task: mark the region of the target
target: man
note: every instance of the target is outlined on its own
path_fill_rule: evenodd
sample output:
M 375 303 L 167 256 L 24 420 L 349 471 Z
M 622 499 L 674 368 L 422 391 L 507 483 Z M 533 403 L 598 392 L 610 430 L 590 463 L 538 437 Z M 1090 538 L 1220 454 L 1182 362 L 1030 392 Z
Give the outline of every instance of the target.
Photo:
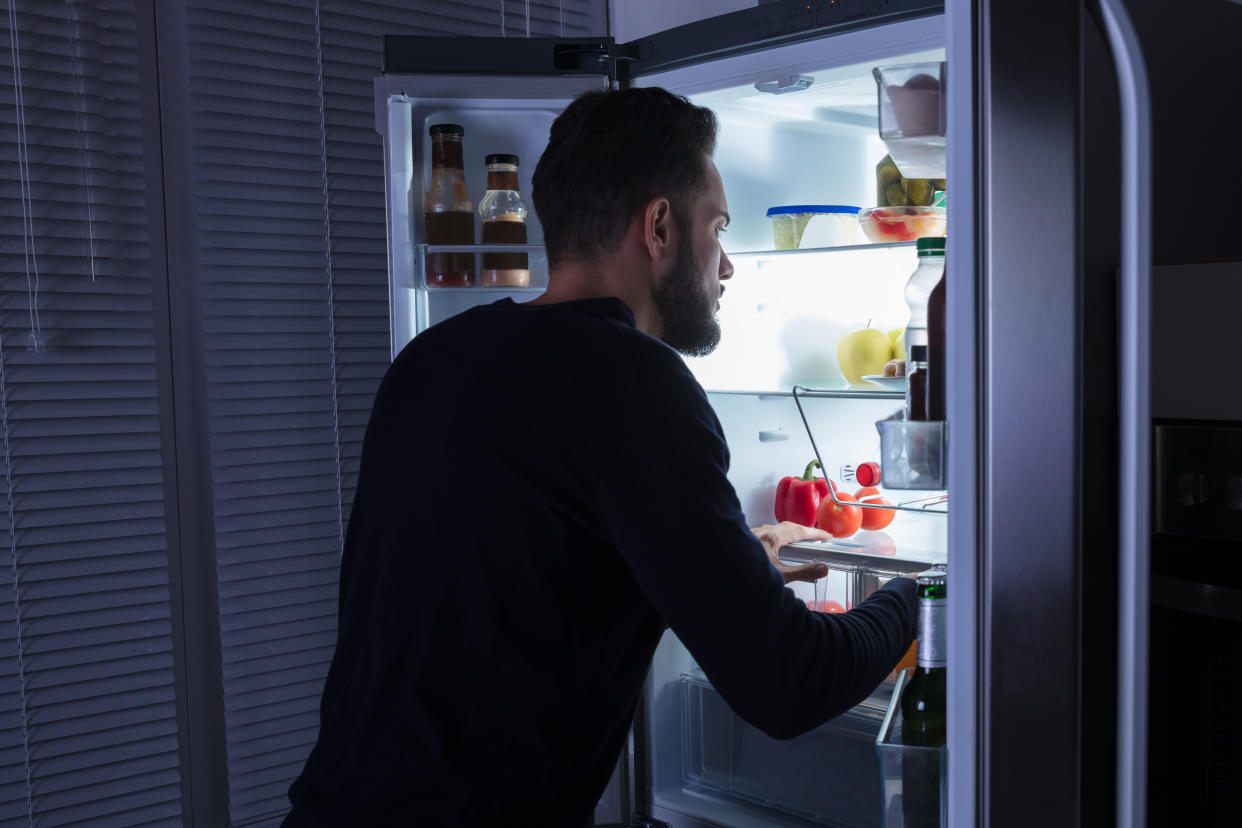
M 379 389 L 369 425 L 341 571 L 339 639 L 322 699 L 320 738 L 292 791 L 288 826 L 517 825 L 580 826 L 588 819 L 618 758 L 655 648 L 665 628 L 671 626 L 736 713 L 777 738 L 792 737 L 851 707 L 875 688 L 908 647 L 914 632 L 914 583 L 900 578 L 843 616 L 811 613 L 784 584 L 824 576 L 824 565 L 785 566 L 776 557 L 780 545 L 826 534 L 789 523 L 750 530 L 726 476 L 729 452 L 706 396 L 677 354 L 707 354 L 721 337 L 714 313 L 732 268 L 717 239 L 729 221 L 721 180 L 712 160 L 717 126 L 713 114 L 657 88 L 583 94 L 556 120 L 532 184 L 551 267 L 547 293 L 525 305 L 506 300 L 469 310 L 424 332 L 398 355 Z

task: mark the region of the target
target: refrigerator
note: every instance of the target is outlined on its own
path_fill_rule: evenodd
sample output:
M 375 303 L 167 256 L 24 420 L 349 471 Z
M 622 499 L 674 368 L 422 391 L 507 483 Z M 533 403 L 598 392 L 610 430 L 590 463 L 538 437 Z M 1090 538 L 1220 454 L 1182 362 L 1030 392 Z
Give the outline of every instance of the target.
M 484 191 L 486 154 L 516 153 L 524 195 L 553 119 L 579 92 L 610 87 L 658 85 L 714 110 L 722 124 L 716 156 L 732 218 L 723 246 L 736 268 L 721 305 L 722 343 L 711 356 L 687 360 L 722 422 L 732 457 L 730 476 L 752 526 L 772 522 L 775 484 L 819 458 L 826 475 L 852 492 L 860 464 L 883 459 L 877 424 L 904 405 L 899 385 L 847 381 L 835 356 L 840 338 L 859 328 L 898 329 L 909 316 L 902 289 L 917 263 L 913 241 L 874 241 L 858 228 L 848 244 L 776 251 L 771 206 L 878 204 L 876 166 L 891 149 L 880 136 L 876 66 L 943 65 L 939 130 L 947 184 L 948 437 L 937 486 L 884 491 L 902 509 L 884 530 L 784 549 L 785 558 L 827 562 L 829 578 L 791 587 L 810 604 L 851 606 L 888 579 L 945 564 L 948 572 L 949 727 L 945 824 L 956 826 L 1225 824 L 1225 784 L 1238 776 L 1239 719 L 1227 701 L 1238 684 L 1242 524 L 1242 395 L 1226 379 L 1242 275 L 1242 235 L 1233 231 L 1226 158 L 1242 123 L 1227 82 L 1242 4 L 1205 0 L 1172 9 L 1147 0 L 1019 4 L 917 0 L 785 0 L 715 17 L 623 44 L 610 39 L 385 37 L 374 106 L 385 159 L 392 354 L 428 327 L 478 303 L 537 297 L 548 280 L 538 217 L 528 218 L 529 287 L 427 288 L 422 276 L 428 253 L 482 253 L 479 245 L 428 248 L 421 201 L 430 179 L 429 125 L 462 124 L 466 185 L 476 204 Z M 886 680 L 861 705 L 795 740 L 773 741 L 731 713 L 677 637 L 667 632 L 654 659 L 628 744 L 596 812 L 595 823 L 685 826 L 881 826 L 890 805 L 876 746 L 895 688 Z

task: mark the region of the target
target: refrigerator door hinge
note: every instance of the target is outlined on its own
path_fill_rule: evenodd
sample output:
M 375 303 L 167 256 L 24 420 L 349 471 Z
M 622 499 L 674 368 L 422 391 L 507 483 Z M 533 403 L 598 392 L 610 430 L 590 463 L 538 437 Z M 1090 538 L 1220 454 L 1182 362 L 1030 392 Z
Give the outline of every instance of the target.
M 601 39 L 593 41 L 581 41 L 556 43 L 553 48 L 553 66 L 557 72 L 589 72 L 597 70 L 604 74 L 610 74 L 609 70 L 612 57 L 612 44 L 610 40 Z
M 583 41 L 559 43 L 554 46 L 553 63 L 555 70 L 559 72 L 577 73 L 597 71 L 607 75 L 614 84 L 629 77 L 629 65 L 639 58 L 639 47 L 634 44 L 617 44 L 609 38 L 592 41 Z
M 618 44 L 614 43 L 612 48 L 610 58 L 609 75 L 615 86 L 631 77 L 631 65 L 640 58 L 640 49 L 637 43 Z

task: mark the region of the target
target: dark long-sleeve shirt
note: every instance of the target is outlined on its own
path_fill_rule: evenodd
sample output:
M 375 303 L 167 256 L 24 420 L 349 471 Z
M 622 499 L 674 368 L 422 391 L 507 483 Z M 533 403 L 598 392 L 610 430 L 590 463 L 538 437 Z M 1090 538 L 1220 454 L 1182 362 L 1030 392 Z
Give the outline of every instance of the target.
M 291 792 L 290 826 L 582 824 L 589 816 L 619 756 L 654 650 L 666 626 L 673 628 L 735 713 L 776 738 L 793 737 L 850 708 L 873 690 L 904 653 L 914 635 L 914 584 L 898 578 L 847 614 L 812 613 L 786 588 L 750 529 L 726 475 L 729 459 L 722 430 L 700 386 L 673 350 L 636 329 L 632 313 L 621 300 L 608 298 L 528 307 L 506 300 L 467 311 L 422 333 L 398 355 L 379 388 L 367 432 L 341 569 L 338 642 L 322 698 L 319 740 Z

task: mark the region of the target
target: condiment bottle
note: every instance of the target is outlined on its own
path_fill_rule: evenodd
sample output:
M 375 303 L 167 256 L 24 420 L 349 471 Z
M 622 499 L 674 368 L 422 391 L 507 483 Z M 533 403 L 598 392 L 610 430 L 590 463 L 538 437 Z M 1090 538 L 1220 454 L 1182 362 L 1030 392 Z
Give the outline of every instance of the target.
M 430 126 L 432 172 L 430 186 L 424 198 L 426 241 L 428 245 L 474 245 L 474 206 L 467 189 L 464 175 L 462 141 L 465 130 L 458 124 L 438 124 Z M 475 283 L 474 253 L 428 253 L 424 279 L 428 287 L 469 287 Z
M 912 314 L 906 330 L 907 372 L 906 421 L 925 421 L 931 419 L 928 404 L 928 378 L 929 342 L 928 318 L 929 300 L 936 285 L 943 279 L 945 238 L 920 238 L 916 243 L 919 264 L 907 283 L 904 296 Z
M 528 213 L 519 193 L 518 172 L 518 156 L 510 154 L 492 154 L 485 157 L 487 168 L 487 191 L 477 207 L 481 222 L 481 240 L 483 244 L 525 244 L 527 240 L 525 220 Z M 481 284 L 487 286 L 528 286 L 530 279 L 527 253 L 519 252 L 484 253 L 482 257 Z

